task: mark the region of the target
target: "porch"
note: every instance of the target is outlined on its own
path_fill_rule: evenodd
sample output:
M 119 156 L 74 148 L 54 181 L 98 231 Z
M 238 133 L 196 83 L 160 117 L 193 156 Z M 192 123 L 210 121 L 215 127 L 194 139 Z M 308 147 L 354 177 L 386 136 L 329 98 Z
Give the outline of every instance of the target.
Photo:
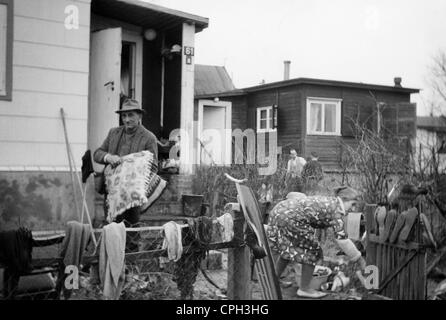
M 181 136 L 179 146 L 182 151 L 179 155 L 179 167 L 175 175 L 165 171 L 162 177 L 170 183 L 168 189 L 151 211 L 155 216 L 164 212 L 179 213 L 176 203 L 180 200 L 181 194 L 191 193 L 191 180 L 189 176 L 193 171 L 196 153 L 191 150 L 195 135 L 194 121 L 194 44 L 195 34 L 208 26 L 209 19 L 144 2 L 129 0 L 93 0 L 91 4 L 89 109 L 88 114 L 88 149 L 93 151 L 100 146 L 110 129 L 120 124 L 119 118 L 115 112 L 126 97 L 138 100 L 146 112 L 141 123 L 156 136 L 160 142 L 164 143 L 165 147 L 159 146 L 160 170 L 163 161 L 172 157 L 172 152 L 177 136 Z M 102 217 L 103 198 L 97 194 L 95 204 L 95 217 Z M 94 163 L 95 171 L 102 171 L 102 166 Z

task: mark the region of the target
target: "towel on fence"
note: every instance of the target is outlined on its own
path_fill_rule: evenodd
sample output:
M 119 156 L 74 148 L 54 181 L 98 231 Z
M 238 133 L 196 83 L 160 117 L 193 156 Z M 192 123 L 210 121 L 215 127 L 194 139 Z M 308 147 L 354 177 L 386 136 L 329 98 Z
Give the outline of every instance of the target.
M 60 255 L 63 259 L 64 265 L 66 266 L 70 265 L 79 266 L 82 260 L 83 254 L 92 235 L 92 231 L 90 225 L 86 224 L 82 224 L 76 221 L 67 221 L 66 232 L 65 237 L 62 243 Z
M 119 223 L 114 223 L 104 226 L 100 243 L 99 260 L 99 275 L 101 283 L 103 287 L 103 294 L 106 299 L 116 300 L 119 299 L 123 286 L 125 278 L 125 262 L 126 229 L 123 222 Z
M 360 212 L 349 212 L 347 218 L 347 232 L 348 238 L 352 239 L 353 240 L 360 240 L 360 229 L 361 217 L 362 213 Z
M 22 227 L 17 230 L 12 230 L 0 232 L 0 263 L 4 264 L 10 271 L 16 274 L 23 274 L 31 271 L 32 267 L 32 246 L 33 240 L 31 231 Z
M 133 207 L 142 207 L 141 211 L 146 210 L 153 202 L 157 200 L 166 186 L 166 181 L 160 178 L 157 174 L 157 164 L 151 151 L 142 151 L 137 153 L 133 153 L 122 157 L 122 163 L 114 168 L 107 166 L 104 172 L 106 180 L 107 193 L 108 221 L 110 222 L 114 220 L 116 216 Z
M 222 241 L 225 242 L 230 242 L 233 238 L 234 234 L 233 219 L 232 215 L 230 213 L 226 213 L 216 219 L 223 230 L 222 235 Z
M 183 252 L 182 237 L 182 227 L 175 222 L 171 221 L 163 225 L 164 239 L 162 249 L 167 249 L 168 257 L 167 259 L 162 257 L 161 261 L 165 263 L 172 260 L 176 263 L 181 257 Z

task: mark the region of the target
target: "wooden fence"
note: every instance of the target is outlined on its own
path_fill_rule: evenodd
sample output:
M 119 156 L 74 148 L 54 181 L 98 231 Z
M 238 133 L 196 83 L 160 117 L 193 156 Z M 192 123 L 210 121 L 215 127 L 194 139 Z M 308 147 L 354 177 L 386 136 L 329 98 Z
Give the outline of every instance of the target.
M 396 300 L 422 300 L 426 299 L 426 249 L 423 245 L 421 239 L 421 227 L 419 214 L 411 232 L 412 237 L 406 242 L 391 243 L 388 241 L 382 241 L 377 234 L 377 229 L 374 213 L 377 205 L 367 205 L 365 212 L 367 239 L 367 244 L 366 255 L 367 265 L 375 265 L 379 271 L 379 287 L 377 293 Z

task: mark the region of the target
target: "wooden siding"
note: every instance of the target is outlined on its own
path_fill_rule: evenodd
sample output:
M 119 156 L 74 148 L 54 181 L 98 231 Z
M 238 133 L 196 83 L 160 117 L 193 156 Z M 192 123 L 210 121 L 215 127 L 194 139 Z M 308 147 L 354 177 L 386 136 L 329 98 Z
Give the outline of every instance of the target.
M 376 102 L 382 102 L 389 106 L 388 113 L 382 115 L 385 120 L 384 126 L 396 126 L 397 122 L 401 128 L 401 135 L 408 134 L 412 130 L 415 134 L 415 122 L 416 106 L 407 104 L 410 100 L 410 95 L 405 93 L 383 92 L 374 92 L 362 89 L 346 88 L 338 88 L 319 86 L 305 86 L 302 88 L 305 97 L 314 97 L 342 99 L 341 131 L 342 137 L 306 135 L 306 127 L 304 128 L 305 142 L 305 154 L 308 156 L 312 152 L 316 152 L 319 156 L 320 161 L 327 167 L 332 168 L 336 168 L 339 164 L 342 154 L 341 142 L 355 145 L 353 126 L 353 121 L 359 120 L 360 123 L 365 124 L 370 129 L 377 129 L 377 113 Z M 401 106 L 401 116 L 396 111 L 395 106 Z M 306 114 L 306 100 L 303 109 Z
M 253 93 L 248 95 L 247 127 L 256 130 L 256 109 L 260 107 L 270 106 L 276 104 L 278 107 L 278 145 L 283 147 L 283 152 L 288 153 L 291 148 L 296 149 L 298 153 L 302 153 L 302 134 L 302 120 L 301 122 L 302 113 L 301 109 L 302 99 L 301 92 L 295 89 L 297 87 L 286 87 L 279 89 Z
M 232 129 L 240 129 L 243 131 L 248 128 L 248 112 L 247 114 L 248 107 L 247 100 L 245 96 L 240 96 L 238 97 L 234 97 L 229 100 L 232 102 Z M 221 99 L 224 101 L 227 99 Z
M 19 166 L 68 167 L 63 128 L 60 116 L 60 107 L 64 108 L 67 118 L 68 133 L 78 169 L 80 168 L 82 155 L 87 146 L 88 83 L 89 67 L 89 43 L 90 1 L 28 0 L 15 0 L 14 5 L 13 91 L 11 101 L 0 101 L 0 155 L 0 166 Z M 79 10 L 79 30 L 67 30 L 63 24 L 67 16 L 64 12 L 67 5 L 75 5 Z

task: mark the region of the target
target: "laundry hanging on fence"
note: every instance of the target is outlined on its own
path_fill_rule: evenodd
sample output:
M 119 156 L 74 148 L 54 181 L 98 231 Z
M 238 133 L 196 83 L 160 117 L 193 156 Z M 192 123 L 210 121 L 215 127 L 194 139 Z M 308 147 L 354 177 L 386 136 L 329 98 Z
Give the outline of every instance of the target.
M 114 223 L 104 226 L 100 243 L 99 260 L 99 275 L 101 283 L 103 287 L 103 295 L 106 299 L 115 300 L 119 299 L 123 286 L 125 278 L 125 262 L 126 230 L 123 222 L 119 223 Z
M 166 181 L 157 175 L 157 164 L 151 151 L 140 151 L 142 152 L 133 153 L 122 157 L 122 163 L 114 168 L 107 166 L 104 172 L 106 178 L 108 215 L 107 219 L 110 222 L 114 220 L 116 216 L 133 207 L 141 207 L 141 211 L 146 210 L 153 202 L 157 200 L 166 186 Z
M 188 236 L 194 237 L 190 243 L 188 250 L 183 253 L 180 260 L 175 263 L 174 274 L 174 279 L 181 294 L 181 299 L 191 299 L 193 296 L 193 286 L 196 280 L 200 266 L 207 253 L 212 236 L 213 222 L 211 218 L 203 216 L 195 218 L 186 218 L 189 229 Z
M 161 257 L 161 261 L 165 263 L 172 260 L 176 262 L 181 258 L 183 252 L 182 237 L 182 227 L 173 221 L 171 221 L 163 225 L 164 239 L 162 249 L 167 249 L 168 258 Z
M 360 240 L 360 228 L 362 212 L 349 212 L 347 218 L 347 234 L 350 239 L 355 240 Z
M 90 240 L 92 236 L 92 230 L 89 224 L 82 224 L 76 221 L 67 222 L 65 238 L 64 238 L 60 255 L 63 259 L 64 265 L 66 266 L 70 265 L 79 266 L 81 263 L 83 255 Z
M 19 229 L 0 232 L 0 263 L 4 264 L 11 272 L 18 274 L 22 274 L 30 272 L 32 269 L 32 246 L 33 240 L 31 231 L 21 226 Z
M 233 238 L 234 235 L 233 218 L 231 214 L 227 212 L 221 216 L 216 219 L 220 227 L 221 232 L 222 236 L 222 242 L 230 242 Z

